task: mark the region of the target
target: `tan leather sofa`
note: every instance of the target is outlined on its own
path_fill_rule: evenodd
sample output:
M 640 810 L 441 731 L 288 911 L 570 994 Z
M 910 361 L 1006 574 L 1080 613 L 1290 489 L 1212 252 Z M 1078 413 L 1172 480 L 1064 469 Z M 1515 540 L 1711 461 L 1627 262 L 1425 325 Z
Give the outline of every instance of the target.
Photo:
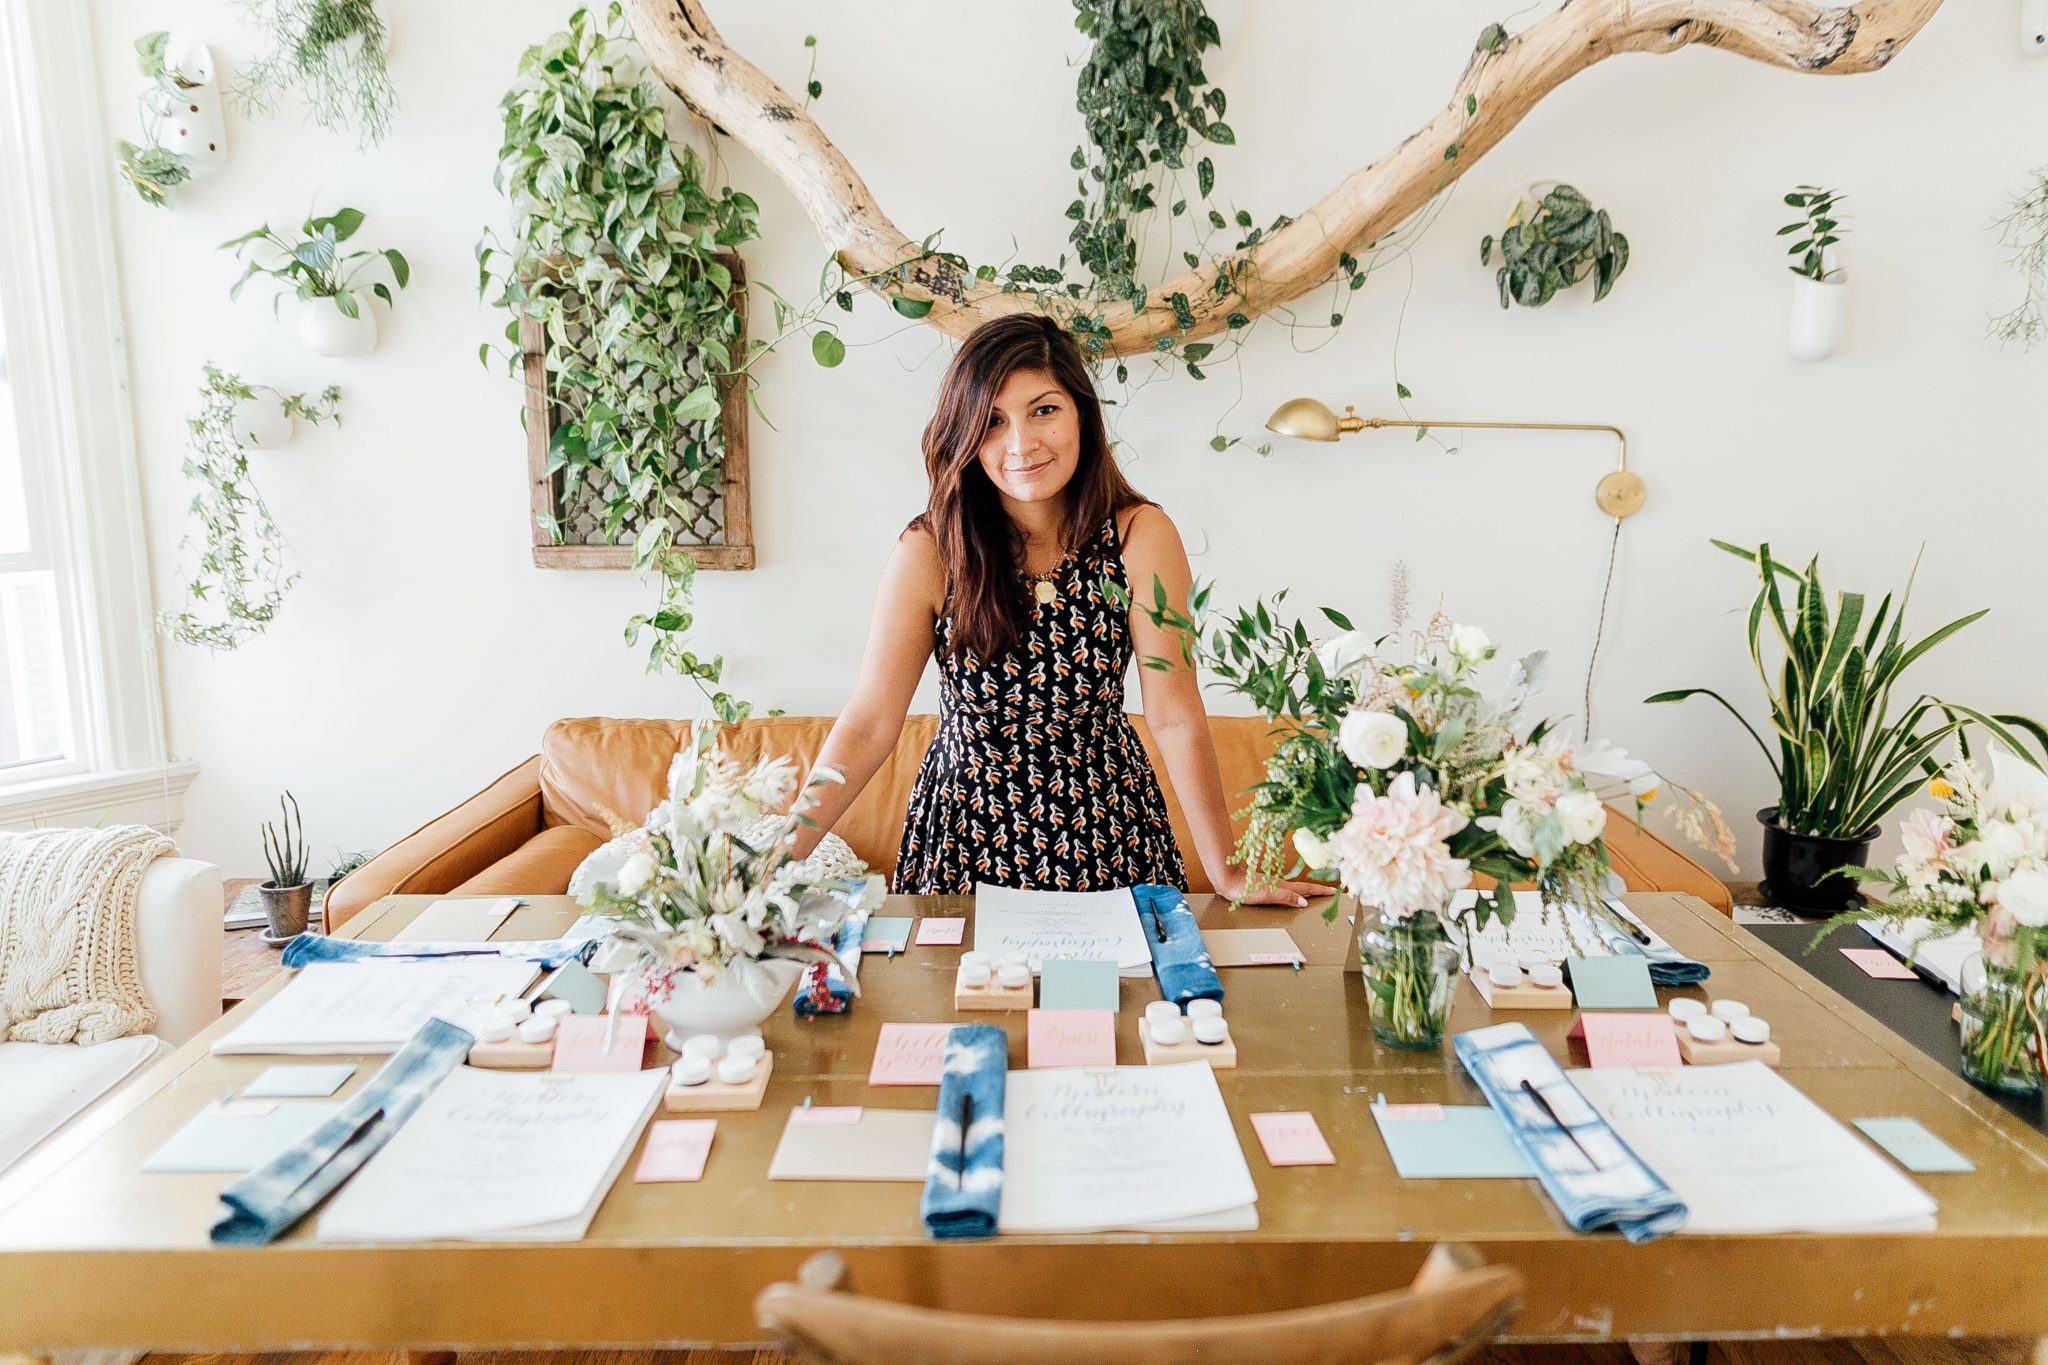
M 454 809 L 430 821 L 363 865 L 333 889 L 325 904 L 330 931 L 381 897 L 392 894 L 543 894 L 564 892 L 574 868 L 609 835 L 608 814 L 635 825 L 662 797 L 669 762 L 691 725 L 687 721 L 583 718 L 558 720 L 543 735 L 542 750 Z M 892 873 L 912 782 L 937 725 L 935 716 L 910 716 L 896 748 L 834 829 L 875 871 Z M 1616 818 L 1609 824 L 1608 843 L 1616 869 L 1631 890 L 1683 891 L 1729 911 L 1729 890 L 1703 868 L 1628 818 Z M 1262 779 L 1270 727 L 1261 717 L 1210 717 L 1225 788 L 1233 799 Z M 759 751 L 787 754 L 805 771 L 830 733 L 832 717 L 782 717 L 744 721 L 732 746 L 740 754 Z M 1180 805 L 1141 715 L 1131 717 L 1162 782 L 1174 832 L 1183 852 L 1192 892 L 1212 891 L 1194 849 Z

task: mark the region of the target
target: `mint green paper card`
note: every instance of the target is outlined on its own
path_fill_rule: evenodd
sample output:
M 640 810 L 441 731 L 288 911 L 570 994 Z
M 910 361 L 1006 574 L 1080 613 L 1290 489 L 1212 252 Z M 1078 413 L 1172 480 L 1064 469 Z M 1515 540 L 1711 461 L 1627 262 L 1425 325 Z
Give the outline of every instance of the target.
M 1907 1117 L 1853 1119 L 1854 1125 L 1908 1170 L 1917 1173 L 1966 1173 L 1975 1170 L 1974 1164 L 1931 1132 L 1917 1120 Z
M 1645 958 L 1633 954 L 1603 957 L 1567 959 L 1565 966 L 1574 998 L 1580 1008 L 1605 1009 L 1657 1009 L 1659 1004 Z
M 1119 1007 L 1120 993 L 1117 964 L 1110 960 L 1048 959 L 1041 962 L 1039 994 L 1039 1009 L 1102 1010 L 1116 1012 Z
M 1398 1173 L 1402 1178 L 1531 1178 L 1536 1173 L 1513 1143 L 1497 1113 L 1489 1106 L 1447 1106 L 1419 1105 L 1393 1106 L 1394 1112 L 1417 1111 L 1436 1113 L 1442 1117 L 1392 1117 L 1376 1104 L 1372 1113 Z

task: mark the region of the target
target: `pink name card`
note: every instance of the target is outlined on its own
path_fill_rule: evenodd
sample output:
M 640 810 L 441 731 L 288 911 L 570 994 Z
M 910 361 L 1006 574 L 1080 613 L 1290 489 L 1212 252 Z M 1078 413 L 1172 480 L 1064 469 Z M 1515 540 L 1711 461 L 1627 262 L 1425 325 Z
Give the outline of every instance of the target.
M 698 1181 L 703 1174 L 716 1129 L 716 1119 L 657 1121 L 650 1126 L 640 1162 L 632 1178 L 639 1183 Z
M 1027 1025 L 1027 1067 L 1031 1069 L 1073 1067 L 1113 1067 L 1115 1063 L 1114 1013 L 1107 1010 L 1056 1010 L 1034 1009 L 1029 1011 Z
M 870 1086 L 940 1085 L 943 1071 L 943 1051 L 954 1024 L 904 1023 L 892 1022 L 881 1025 L 869 1080 Z
M 1270 1164 L 1276 1167 L 1303 1165 L 1334 1165 L 1335 1158 L 1311 1113 L 1304 1111 L 1252 1113 L 1249 1118 Z
M 919 946 L 952 946 L 962 944 L 966 921 L 964 917 L 925 917 L 920 920 L 915 940 Z
M 1676 1068 L 1682 1064 L 1672 1020 L 1665 1014 L 1603 1012 L 1579 1014 L 1567 1036 L 1584 1038 L 1591 1067 L 1647 1066 Z
M 1918 975 L 1884 948 L 1871 947 L 1867 948 L 1844 948 L 1839 951 L 1867 975 L 1875 979 L 1916 980 Z
M 559 1018 L 551 1068 L 560 1071 L 618 1072 L 640 1070 L 648 1034 L 648 1017 L 644 1015 L 570 1015 Z M 607 1035 L 612 1032 L 615 1019 L 616 1027 L 611 1046 L 607 1049 Z

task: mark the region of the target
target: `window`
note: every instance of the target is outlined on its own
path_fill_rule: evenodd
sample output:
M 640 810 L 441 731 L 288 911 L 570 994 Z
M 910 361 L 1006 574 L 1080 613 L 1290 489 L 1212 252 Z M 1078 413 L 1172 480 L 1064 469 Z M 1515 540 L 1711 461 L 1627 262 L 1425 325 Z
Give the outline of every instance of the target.
M 114 256 L 111 170 L 100 116 L 89 6 L 0 0 L 0 289 L 0 828 L 140 820 L 171 830 L 182 816 L 177 802 L 197 766 L 169 761 L 165 749 Z
M 0 300 L 0 783 L 32 774 L 49 775 L 57 765 L 74 766 L 77 761 L 55 583 L 46 534 L 39 534 L 31 516 L 29 490 L 22 459 L 22 443 L 9 375 L 4 300 Z

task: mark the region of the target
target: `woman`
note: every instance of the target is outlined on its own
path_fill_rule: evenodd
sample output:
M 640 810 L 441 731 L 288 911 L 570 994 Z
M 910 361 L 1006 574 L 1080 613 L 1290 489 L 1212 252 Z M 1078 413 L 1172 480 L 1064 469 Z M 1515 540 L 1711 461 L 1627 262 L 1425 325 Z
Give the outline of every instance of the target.
M 902 534 L 883 575 L 856 689 L 817 760 L 846 779 L 823 785 L 794 851 L 807 856 L 893 750 L 928 658 L 937 657 L 942 675 L 942 717 L 911 794 L 892 889 L 904 894 L 966 894 L 977 881 L 1041 889 L 1100 890 L 1148 882 L 1186 886 L 1158 782 L 1124 710 L 1124 677 L 1133 654 L 1179 660 L 1177 642 L 1136 609 L 1118 611 L 1103 590 L 1105 576 L 1149 602 L 1155 576 L 1184 610 L 1191 574 L 1177 531 L 1163 512 L 1131 488 L 1111 457 L 1099 400 L 1077 343 L 1050 317 L 1016 313 L 988 322 L 969 335 L 950 364 L 922 444 L 930 488 L 927 508 Z M 1302 881 L 1247 891 L 1243 869 L 1228 864 L 1233 842 L 1219 770 L 1195 674 L 1177 662 L 1171 670 L 1141 670 L 1147 722 L 1183 803 L 1202 864 L 1218 894 L 1250 903 L 1300 906 L 1327 889 Z

